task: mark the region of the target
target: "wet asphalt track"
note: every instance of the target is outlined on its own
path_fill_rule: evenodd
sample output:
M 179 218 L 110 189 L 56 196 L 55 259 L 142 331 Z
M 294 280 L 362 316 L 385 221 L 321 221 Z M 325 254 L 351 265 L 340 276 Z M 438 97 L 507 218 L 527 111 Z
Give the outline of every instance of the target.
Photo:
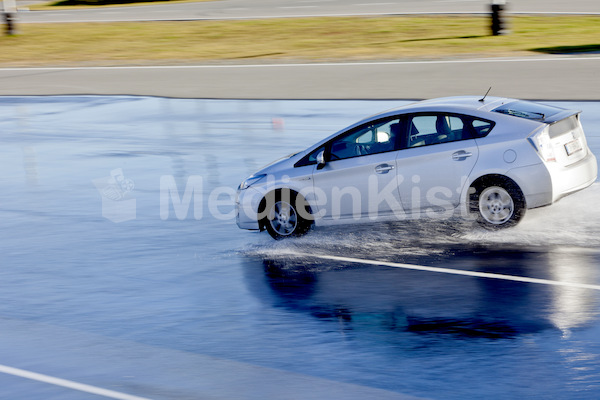
M 273 159 L 304 147 L 366 115 L 402 104 L 398 101 L 250 101 L 78 96 L 74 97 L 0 97 L 1 174 L 0 211 L 0 323 L 0 398 L 82 399 L 128 395 L 158 399 L 403 398 L 407 395 L 438 399 L 595 398 L 600 395 L 600 293 L 599 289 L 458 275 L 464 270 L 558 282 L 600 285 L 600 184 L 566 198 L 552 207 L 531 211 L 516 229 L 491 234 L 467 222 L 407 221 L 387 225 L 318 229 L 295 241 L 273 242 L 267 235 L 241 231 L 234 224 L 230 194 L 243 178 Z M 553 103 L 585 110 L 582 119 L 591 149 L 600 156 L 600 102 L 567 103 Z M 174 184 L 182 198 L 187 184 L 195 189 L 187 215 L 177 215 L 174 205 L 161 211 L 161 193 Z M 8 366 L 114 391 L 93 395 L 72 386 L 23 378 Z M 126 188 L 115 189 L 109 180 L 110 174 L 122 172 Z M 406 270 L 401 264 L 444 268 L 444 272 Z M 386 261 L 386 266 L 357 263 L 349 258 Z M 313 255 L 346 257 L 344 261 L 318 258 Z

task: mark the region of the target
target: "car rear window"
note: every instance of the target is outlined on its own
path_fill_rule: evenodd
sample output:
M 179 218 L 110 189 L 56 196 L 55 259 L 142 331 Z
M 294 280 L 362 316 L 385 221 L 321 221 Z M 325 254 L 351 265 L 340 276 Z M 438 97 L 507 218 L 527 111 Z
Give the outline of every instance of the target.
M 542 121 L 547 118 L 558 113 L 558 112 L 563 111 L 562 109 L 542 104 L 525 101 L 515 101 L 503 105 L 494 109 L 492 111 L 508 115 L 534 120 L 538 120 Z
M 549 128 L 549 134 L 551 138 L 559 136 L 567 132 L 571 132 L 579 128 L 579 121 L 576 115 L 570 117 L 553 124 Z

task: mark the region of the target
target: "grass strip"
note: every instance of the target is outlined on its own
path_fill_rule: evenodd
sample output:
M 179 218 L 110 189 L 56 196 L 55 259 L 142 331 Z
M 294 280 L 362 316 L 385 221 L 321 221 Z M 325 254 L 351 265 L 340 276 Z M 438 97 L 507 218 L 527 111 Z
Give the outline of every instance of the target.
M 436 16 L 419 17 L 335 17 L 230 21 L 40 24 L 20 24 L 20 35 L 0 37 L 0 66 L 189 64 L 203 62 L 289 62 L 313 62 L 351 60 L 403 60 L 527 55 L 559 52 L 563 49 L 598 49 L 600 42 L 600 16 L 519 16 L 510 18 L 511 35 L 489 36 L 489 19 L 480 17 Z

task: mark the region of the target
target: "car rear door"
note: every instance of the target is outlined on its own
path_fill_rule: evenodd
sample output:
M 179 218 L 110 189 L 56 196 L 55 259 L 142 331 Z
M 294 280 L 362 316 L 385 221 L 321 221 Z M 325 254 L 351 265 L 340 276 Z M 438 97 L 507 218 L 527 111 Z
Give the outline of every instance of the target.
M 459 205 L 461 193 L 478 157 L 478 148 L 473 138 L 472 122 L 469 117 L 457 115 L 440 113 L 421 113 L 410 116 L 407 122 L 406 136 L 402 143 L 396 159 L 397 174 L 399 194 L 404 209 L 410 212 L 429 211 L 439 212 L 453 209 Z

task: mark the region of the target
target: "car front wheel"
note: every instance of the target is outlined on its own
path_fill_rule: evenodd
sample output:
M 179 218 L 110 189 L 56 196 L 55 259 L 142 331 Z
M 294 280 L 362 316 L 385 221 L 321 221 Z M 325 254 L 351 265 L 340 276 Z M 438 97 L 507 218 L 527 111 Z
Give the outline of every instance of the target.
M 310 214 L 308 204 L 300 195 L 292 196 L 287 200 L 279 193 L 273 201 L 268 201 L 266 207 L 267 212 L 263 221 L 263 225 L 271 236 L 277 240 L 289 237 L 300 236 L 308 232 L 313 222 L 305 217 Z

